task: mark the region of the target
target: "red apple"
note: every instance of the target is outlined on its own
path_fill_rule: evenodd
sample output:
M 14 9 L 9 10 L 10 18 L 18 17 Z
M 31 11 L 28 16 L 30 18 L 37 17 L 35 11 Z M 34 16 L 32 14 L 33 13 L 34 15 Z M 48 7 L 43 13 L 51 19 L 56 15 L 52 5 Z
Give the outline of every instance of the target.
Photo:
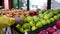
M 10 12 L 9 15 L 9 17 L 13 17 L 12 12 Z
M 58 29 L 57 32 L 57 34 L 60 34 L 60 29 Z
M 57 30 L 56 26 L 53 26 L 53 27 L 57 32 Z
M 15 16 L 17 14 L 15 13 L 12 15 Z
M 5 15 L 6 14 L 3 10 L 2 14 Z
M 55 33 L 55 29 L 51 27 L 47 29 L 48 33 L 49 34 L 53 34 L 54 31 Z
M 46 34 L 46 32 L 48 31 L 44 30 L 39 33 L 40 34 Z
M 59 30 L 60 28 L 60 20 L 57 20 L 56 22 L 56 26 Z
M 9 17 L 9 14 L 6 14 L 7 17 Z
M 57 34 L 57 32 L 52 33 L 55 34 Z

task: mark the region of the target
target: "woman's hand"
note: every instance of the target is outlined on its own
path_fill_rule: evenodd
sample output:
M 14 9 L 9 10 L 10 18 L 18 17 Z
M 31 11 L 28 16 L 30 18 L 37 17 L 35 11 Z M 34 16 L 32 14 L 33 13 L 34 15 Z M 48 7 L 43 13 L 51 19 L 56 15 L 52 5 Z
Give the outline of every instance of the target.
M 17 16 L 13 17 L 15 18 L 15 24 L 23 24 L 24 20 L 20 18 Z

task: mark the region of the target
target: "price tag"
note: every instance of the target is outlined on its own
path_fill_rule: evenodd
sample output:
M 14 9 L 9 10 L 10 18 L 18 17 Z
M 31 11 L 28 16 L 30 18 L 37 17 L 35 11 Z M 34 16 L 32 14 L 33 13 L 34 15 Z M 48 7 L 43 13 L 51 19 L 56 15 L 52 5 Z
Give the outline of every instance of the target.
M 26 30 L 25 34 L 28 34 Z

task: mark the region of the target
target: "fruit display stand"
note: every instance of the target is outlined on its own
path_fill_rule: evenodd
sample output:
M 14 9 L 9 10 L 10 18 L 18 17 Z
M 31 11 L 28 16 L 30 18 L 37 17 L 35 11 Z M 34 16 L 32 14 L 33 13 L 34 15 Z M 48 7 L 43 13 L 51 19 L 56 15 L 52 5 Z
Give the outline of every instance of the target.
M 46 10 L 34 11 L 33 10 L 29 11 L 26 12 L 25 10 L 15 9 L 10 9 L 12 10 L 2 11 L 0 13 L 2 16 L 4 15 L 6 18 L 7 19 L 6 22 L 8 22 L 9 18 L 11 20 L 8 24 L 9 26 L 13 24 L 13 23 L 17 23 L 17 25 L 13 25 L 12 28 L 13 28 L 20 34 L 25 34 L 27 31 L 27 34 L 39 34 L 39 32 L 50 27 L 54 26 L 55 25 L 55 21 L 59 19 L 60 17 L 60 10 Z M 5 20 L 3 18 L 5 17 L 3 17 L 2 20 Z M 5 23 L 4 21 L 3 23 Z M 59 23 L 60 23 L 60 22 L 59 21 Z
M 56 21 L 52 22 L 49 26 L 48 24 L 44 26 L 41 28 L 37 29 L 33 31 L 28 31 L 27 34 L 39 34 L 39 32 L 46 29 L 50 27 L 53 27 L 56 23 Z M 17 30 L 18 29 L 14 26 L 16 25 L 13 25 L 14 29 L 17 33 L 24 34 L 26 33 L 23 33 Z
M 33 31 L 28 31 L 27 34 L 39 34 L 39 32 L 47 29 L 53 27 L 55 28 L 56 26 L 55 27 L 56 23 L 57 20 L 53 22 L 49 25 L 48 24 L 41 28 L 37 29 Z M 22 34 L 26 34 L 24 33 L 23 33 L 17 30 L 18 29 L 14 26 L 13 26 L 15 31 L 18 33 Z
M 43 28 L 37 29 L 34 31 L 28 31 L 27 34 L 37 34 L 41 31 L 46 29 L 55 25 L 55 21 L 54 23 L 52 23 L 49 25 L 45 25 Z M 17 30 L 17 27 L 16 29 L 15 25 L 10 26 L 12 27 L 14 31 L 15 31 L 19 34 L 19 33 L 22 34 L 26 34 L 24 33 L 23 33 Z
M 39 34 L 39 32 L 46 29 L 50 27 L 53 27 L 55 25 L 55 21 L 54 23 L 49 24 L 51 25 L 46 25 L 42 28 L 38 29 L 34 31 L 28 32 L 30 34 Z
M 28 12 L 25 11 L 24 10 L 20 10 L 20 9 L 2 10 L 0 11 L 0 16 L 3 22 L 4 21 L 4 22 L 0 23 L 1 24 L 3 23 L 3 25 L 0 26 L 4 26 L 2 28 L 6 27 L 5 28 L 12 25 L 15 22 L 15 19 L 16 17 L 15 16 L 17 16 L 18 19 L 17 20 L 19 20 L 20 24 L 23 24 L 21 23 L 21 19 L 20 20 L 18 16 L 20 16 L 22 14 L 22 15 L 28 16 Z M 32 12 L 33 14 L 34 12 L 36 13 L 36 11 Z M 12 21 L 11 23 L 10 20 Z M 6 20 L 4 20 L 5 18 Z M 9 23 L 7 24 L 7 23 Z M 17 10 L 17 11 L 16 10 Z M 17 13 L 18 12 L 18 13 Z M 9 20 L 9 21 L 8 21 Z M 0 21 L 1 22 L 1 21 Z M 13 21 L 14 21 L 14 22 Z M 13 23 L 12 23 L 13 22 Z M 18 22 L 17 22 L 18 23 Z M 8 26 L 7 26 L 8 25 Z
M 43 23 L 43 26 L 40 28 L 35 29 L 36 27 L 32 28 L 32 30 L 29 31 L 27 31 L 27 34 L 39 34 L 39 32 L 50 27 L 53 27 L 56 24 L 56 20 L 58 20 L 60 17 L 58 14 L 60 13 L 60 11 L 59 10 L 56 11 L 56 10 L 55 11 L 54 10 L 49 10 L 45 12 L 45 10 L 43 10 L 44 12 L 43 14 L 45 14 L 45 16 L 44 16 L 44 20 L 42 20 L 43 22 L 42 22 Z M 38 21 L 39 19 L 35 19 L 38 18 L 38 17 L 35 16 L 31 19 L 31 17 L 28 18 L 27 21 L 29 21 L 32 20 L 34 18 L 36 21 Z M 50 21 L 50 24 L 49 21 L 47 21 L 49 24 L 46 24 L 46 22 L 44 21 L 45 19 L 48 19 L 49 20 L 49 17 L 51 17 L 52 16 L 51 21 Z M 19 25 L 18 26 L 17 27 L 16 26 L 14 27 L 17 32 L 21 33 L 21 34 L 25 34 L 25 33 L 22 33 L 20 32 L 21 30 L 20 31 L 17 29 L 18 28 L 18 26 L 20 27 Z M 40 17 L 42 16 L 40 11 L 40 15 L 39 15 Z M 48 15 L 50 14 L 50 16 L 48 16 L 46 15 L 48 13 Z M 52 12 L 50 13 L 50 11 L 54 11 L 54 12 Z M 40 26 L 39 27 L 41 26 L 41 23 L 40 23 Z M 53 14 L 54 13 L 54 15 Z M 49 11 L 49 12 L 48 12 Z M 55 16 L 54 16 L 55 15 Z M 58 15 L 58 16 L 57 15 Z M 28 17 L 28 16 L 27 16 Z M 46 16 L 47 16 L 47 17 Z M 43 17 L 42 17 L 43 18 Z M 29 19 L 30 18 L 30 19 Z M 40 18 L 41 19 L 41 18 Z M 54 19 L 53 19 L 54 18 Z M 41 22 L 41 21 L 40 21 Z M 38 23 L 38 22 L 37 22 Z M 26 25 L 26 24 L 25 24 Z M 37 24 L 38 25 L 38 24 Z M 33 31 L 32 31 L 33 30 Z M 25 32 L 26 32 L 26 31 Z
M 51 27 L 54 27 L 56 25 L 56 21 L 52 22 L 49 26 L 48 24 L 41 28 L 37 29 L 33 31 L 28 31 L 27 34 L 39 34 L 40 31 L 45 30 Z M 17 30 L 18 29 L 14 26 L 16 25 L 13 25 L 14 31 L 15 31 L 19 34 L 19 33 L 22 34 L 26 34 L 24 33 L 23 33 Z

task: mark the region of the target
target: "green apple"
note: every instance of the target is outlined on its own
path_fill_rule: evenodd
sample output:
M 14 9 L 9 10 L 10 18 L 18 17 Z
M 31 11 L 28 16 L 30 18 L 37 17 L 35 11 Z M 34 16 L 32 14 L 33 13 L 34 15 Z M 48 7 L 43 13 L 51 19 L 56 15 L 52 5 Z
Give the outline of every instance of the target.
M 54 14 L 58 14 L 60 11 L 60 10 L 54 10 Z
M 33 31 L 37 29 L 37 27 L 36 26 L 32 26 L 31 30 Z
M 53 12 L 51 12 L 48 14 L 50 18 L 51 17 L 53 16 Z
M 60 14 L 57 14 L 58 18 L 60 18 Z
M 29 21 L 30 26 L 35 26 L 35 22 L 31 21 L 30 23 Z
M 26 17 L 23 15 L 18 16 L 23 19 Z
M 26 21 L 30 22 L 34 20 L 33 19 L 31 16 L 28 16 L 26 19 Z
M 22 28 L 20 28 L 20 32 L 24 32 L 24 29 Z
M 43 9 L 45 10 L 41 10 L 40 9 L 39 14 L 43 13 L 42 14 L 47 10 Z
M 48 14 L 50 12 L 47 11 L 45 12 L 44 13 L 44 14 Z
M 56 10 L 54 11 L 57 11 L 59 13 L 60 13 L 60 9 Z
M 54 11 L 54 14 L 58 14 L 58 11 Z
M 33 18 L 34 22 L 38 22 L 39 21 L 39 17 L 35 16 L 33 16 Z
M 38 16 L 39 18 L 43 18 L 44 16 L 44 14 L 39 14 Z
M 19 25 L 18 23 L 16 26 L 17 29 L 20 29 L 21 27 L 20 23 Z
M 46 11 L 51 12 L 55 10 L 50 10 L 50 9 Z
M 45 20 L 49 19 L 49 15 L 45 14 L 47 15 L 44 15 L 44 19 L 47 19 Z
M 40 20 L 39 18 L 40 21 L 45 20 L 41 18 Z
M 41 22 L 44 26 L 45 25 L 47 24 L 45 20 L 41 20 Z
M 52 22 L 48 19 L 47 21 L 46 19 L 46 23 L 49 24 Z
M 30 29 L 25 29 L 24 32 L 30 31 Z
M 43 13 L 47 10 L 45 9 L 40 11 L 42 12 L 40 13 Z
M 58 16 L 56 15 L 53 17 L 56 21 L 58 18 Z
M 22 28 L 26 29 L 30 29 L 30 27 L 29 23 L 26 23 L 22 25 Z
M 36 27 L 39 28 L 43 27 L 42 23 L 41 22 L 37 22 Z
M 51 22 L 54 22 L 54 18 L 50 18 Z

